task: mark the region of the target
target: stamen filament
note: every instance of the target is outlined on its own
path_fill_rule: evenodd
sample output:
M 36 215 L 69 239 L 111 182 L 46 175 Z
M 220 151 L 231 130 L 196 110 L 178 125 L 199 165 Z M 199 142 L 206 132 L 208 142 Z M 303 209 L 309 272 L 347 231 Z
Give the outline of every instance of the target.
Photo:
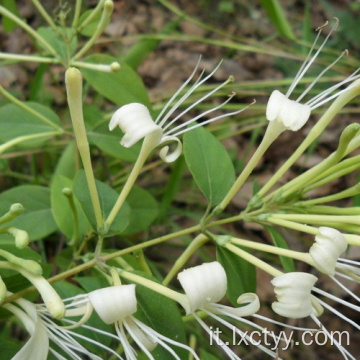
M 191 74 L 181 87 L 176 91 L 167 103 L 163 108 L 158 116 L 155 121 L 155 124 L 159 123 L 158 122 L 169 106 L 177 96 L 192 79 L 194 76 L 199 66 L 201 59 L 201 55 L 195 67 L 195 68 Z M 202 75 L 200 75 L 197 81 L 199 81 Z M 174 107 L 169 111 L 173 110 Z M 187 94 L 190 90 L 188 90 Z

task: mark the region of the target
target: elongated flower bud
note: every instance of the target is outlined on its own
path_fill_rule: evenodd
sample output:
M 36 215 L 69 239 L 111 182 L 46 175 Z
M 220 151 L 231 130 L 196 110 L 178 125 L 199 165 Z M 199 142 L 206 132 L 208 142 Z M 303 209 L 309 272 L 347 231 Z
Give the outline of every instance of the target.
M 106 324 L 111 324 L 120 321 L 136 312 L 137 308 L 137 301 L 135 291 L 135 284 L 130 284 L 128 285 L 123 285 L 113 286 L 96 290 L 87 294 L 92 305 L 99 316 Z
M 132 104 L 125 105 L 119 108 L 113 115 L 109 124 L 109 128 L 111 132 L 118 125 L 124 134 L 120 144 L 128 148 L 132 146 L 147 135 L 154 132 L 159 132 L 159 143 L 162 136 L 163 132 L 160 126 L 156 125 L 151 116 L 147 107 L 139 103 L 130 103 Z M 153 145 L 154 147 L 158 145 L 158 143 Z
M 225 271 L 221 264 L 215 261 L 216 262 L 207 263 L 188 269 L 184 270 L 178 274 L 178 279 L 186 294 L 189 300 L 190 306 L 190 313 L 202 308 L 211 303 L 215 303 L 222 299 L 225 296 L 227 288 L 227 279 Z
M 305 105 L 289 99 L 278 90 L 274 90 L 269 98 L 266 110 L 266 116 L 267 120 L 272 121 L 278 121 L 282 123 L 286 129 L 289 129 L 293 131 L 296 131 L 303 127 L 310 117 L 311 109 L 309 105 Z
M 288 273 L 275 277 L 271 282 L 275 288 L 274 291 L 278 301 L 272 304 L 272 308 L 274 312 L 282 316 L 295 319 L 307 317 L 314 312 L 311 300 L 311 291 L 317 279 L 315 276 L 307 273 L 297 272 L 292 273 Z
M 319 227 L 319 235 L 315 235 L 315 242 L 310 249 L 309 252 L 316 264 L 318 269 L 322 272 L 329 275 L 334 275 L 335 271 L 336 263 L 339 257 L 347 248 L 347 242 L 344 236 L 337 230 L 332 228 L 326 227 Z

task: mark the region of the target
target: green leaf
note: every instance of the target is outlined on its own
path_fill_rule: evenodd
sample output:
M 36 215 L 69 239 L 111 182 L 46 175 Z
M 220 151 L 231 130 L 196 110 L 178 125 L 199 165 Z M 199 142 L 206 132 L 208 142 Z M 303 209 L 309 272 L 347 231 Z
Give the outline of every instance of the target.
M 128 65 L 124 62 L 120 60 L 121 68 L 117 73 L 107 73 L 84 68 L 81 70 L 84 77 L 93 88 L 103 96 L 119 106 L 134 102 L 141 103 L 150 108 L 150 102 L 144 85 L 141 79 L 135 71 Z M 107 55 L 95 54 L 86 58 L 86 62 L 101 64 L 110 64 L 118 59 Z
M 234 306 L 238 306 L 237 302 L 237 298 L 244 293 L 251 292 L 256 292 L 256 267 L 223 247 L 217 246 L 217 259 L 221 264 L 224 268 L 227 276 L 228 284 L 227 292 L 227 296 L 230 301 Z
M 194 130 L 187 132 L 184 137 L 184 154 L 187 165 L 196 183 L 205 196 L 209 201 L 211 205 L 217 204 L 222 200 L 233 184 L 235 180 L 235 173 L 233 165 L 229 156 L 222 144 L 210 133 L 206 130 L 202 128 L 198 128 Z
M 10 222 L 6 223 L 7 226 L 13 226 L 23 230 L 27 231 L 31 240 L 36 240 L 44 238 L 57 230 L 57 227 L 52 215 L 50 204 L 50 192 L 48 188 L 35 185 L 22 185 L 24 186 L 15 187 L 0 194 L 0 214 L 5 214 L 13 203 L 20 203 L 25 207 L 25 212 Z
M 260 0 L 261 5 L 267 13 L 269 17 L 281 35 L 290 40 L 294 40 L 295 36 L 292 30 L 291 26 L 286 17 L 280 3 L 276 0 Z
M 286 241 L 280 233 L 274 228 L 273 227 L 264 225 L 264 227 L 269 234 L 274 244 L 275 245 L 280 248 L 289 249 L 288 245 Z M 294 272 L 296 271 L 293 259 L 288 257 L 282 256 L 280 256 L 280 260 L 285 271 L 286 272 Z
M 8 104 L 0 108 L 0 143 L 4 143 L 21 136 L 43 134 L 56 131 L 60 125 L 60 121 L 57 115 L 50 109 L 38 103 L 25 102 L 25 104 L 47 119 L 49 123 L 42 121 L 41 118 L 14 104 Z M 21 147 L 34 147 L 39 146 L 43 143 L 50 137 L 54 135 L 52 135 L 33 140 L 29 140 L 21 144 Z M 49 125 L 53 122 L 54 126 Z
M 94 230 L 98 229 L 97 228 L 95 216 L 86 179 L 85 172 L 81 169 L 75 178 L 73 190 L 81 205 L 85 214 Z M 106 219 L 113 207 L 118 197 L 118 193 L 106 184 L 96 180 L 96 184 L 103 216 L 104 219 Z M 130 210 L 128 204 L 125 202 L 116 217 L 106 236 L 110 236 L 121 233 L 128 225 L 130 220 Z
M 88 138 L 90 143 L 98 147 L 107 154 L 124 161 L 131 162 L 135 162 L 138 156 L 141 147 L 141 143 L 136 144 L 130 148 L 126 148 L 119 143 L 123 135 L 119 127 L 110 132 L 108 126 L 108 122 L 97 125 L 92 131 L 88 132 Z
M 76 50 L 77 44 L 77 39 L 75 35 L 75 30 L 71 28 L 66 28 L 60 27 L 58 32 L 54 32 L 50 27 L 40 27 L 37 31 L 39 35 L 43 37 L 54 49 L 61 59 L 67 62 L 71 54 Z
M 1 3 L 3 7 L 10 11 L 13 15 L 18 16 L 19 16 L 18 7 L 17 9 L 16 1 L 14 0 L 1 0 Z M 9 33 L 13 30 L 18 26 L 14 21 L 5 16 L 2 16 L 2 26 L 5 33 Z
M 128 196 L 127 202 L 130 207 L 130 221 L 128 225 L 122 234 L 126 235 L 135 234 L 148 228 L 152 222 L 156 219 L 159 209 L 158 204 L 151 194 L 147 191 L 139 187 L 134 186 Z
M 73 181 L 68 178 L 61 175 L 55 175 L 52 180 L 50 189 L 51 193 L 51 202 L 52 212 L 56 223 L 61 231 L 66 235 L 68 239 L 74 239 L 74 220 L 72 210 L 70 206 L 69 201 L 62 191 L 65 188 L 73 189 Z M 81 239 L 87 233 L 91 231 L 91 226 L 79 202 L 75 196 L 73 196 L 74 203 L 76 208 L 78 229 L 78 233 L 77 240 Z
M 102 16 L 102 12 L 98 12 L 92 19 L 92 20 L 85 25 L 80 31 L 81 35 L 85 36 L 90 37 L 94 34 L 98 27 L 100 20 Z M 89 10 L 84 11 L 81 15 L 79 19 L 79 27 L 89 16 L 94 11 L 93 9 L 89 9 Z M 105 28 L 109 23 L 110 23 L 111 19 L 110 17 L 109 17 L 106 22 Z
M 200 349 L 200 359 L 203 360 L 218 360 L 218 357 L 215 356 L 209 353 L 203 349 Z
M 61 175 L 66 177 L 70 179 L 74 178 L 76 174 L 76 162 L 77 152 L 75 148 L 75 142 L 73 141 L 68 144 L 68 145 L 64 150 L 56 166 L 55 173 L 57 175 Z

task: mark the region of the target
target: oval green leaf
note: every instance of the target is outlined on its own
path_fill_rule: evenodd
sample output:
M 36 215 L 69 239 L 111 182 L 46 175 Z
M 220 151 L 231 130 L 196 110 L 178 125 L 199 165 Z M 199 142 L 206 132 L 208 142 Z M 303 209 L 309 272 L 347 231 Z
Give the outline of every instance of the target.
M 120 60 L 121 68 L 117 73 L 107 73 L 83 68 L 81 71 L 84 77 L 93 88 L 106 98 L 110 100 L 114 103 L 121 106 L 126 104 L 135 102 L 144 104 L 145 106 L 150 107 L 150 103 L 145 86 L 137 73 L 128 65 L 124 62 Z M 118 60 L 117 58 L 107 55 L 95 54 L 86 58 L 86 62 L 98 64 L 110 64 Z
M 223 199 L 235 181 L 235 173 L 233 165 L 227 152 L 220 142 L 216 138 L 216 137 L 203 128 L 200 127 L 185 134 L 184 139 L 184 154 L 187 165 L 196 183 L 211 205 L 216 205 Z

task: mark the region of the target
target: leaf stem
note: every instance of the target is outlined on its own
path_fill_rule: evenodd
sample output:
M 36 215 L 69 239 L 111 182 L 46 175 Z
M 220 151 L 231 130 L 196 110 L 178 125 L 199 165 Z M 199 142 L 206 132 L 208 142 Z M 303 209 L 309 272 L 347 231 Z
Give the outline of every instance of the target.
M 25 30 L 29 35 L 33 37 L 47 50 L 54 56 L 55 56 L 57 59 L 58 55 L 54 49 L 47 41 L 28 25 L 21 19 L 16 16 L 12 13 L 2 6 L 0 4 L 0 14 L 7 17 L 13 21 Z

